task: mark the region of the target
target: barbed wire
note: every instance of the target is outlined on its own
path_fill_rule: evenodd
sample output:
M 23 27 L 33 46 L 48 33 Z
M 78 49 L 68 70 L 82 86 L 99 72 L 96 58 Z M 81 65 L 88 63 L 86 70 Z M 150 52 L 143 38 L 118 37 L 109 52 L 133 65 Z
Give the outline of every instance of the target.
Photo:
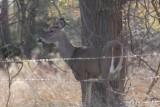
M 0 61 L 0 62 L 4 63 L 8 62 L 12 63 L 25 62 L 44 62 L 64 60 L 91 60 L 104 59 L 113 58 L 113 57 L 95 57 L 91 58 L 60 58 L 44 59 L 39 59 L 23 60 L 13 60 L 7 59 L 4 61 Z M 36 79 L 38 78 L 34 78 L 30 79 L 12 79 L 12 81 L 49 81 L 67 83 L 76 83 L 80 81 L 72 80 L 58 80 L 51 78 L 44 78 Z M 156 100 L 152 101 L 126 101 L 127 104 L 130 105 L 148 104 L 155 104 L 160 102 L 160 100 Z M 155 76 L 153 77 L 134 77 L 122 79 L 121 80 L 144 80 L 148 79 L 146 80 L 158 79 L 160 76 Z M 114 58 L 124 57 L 128 57 L 133 58 L 139 56 L 141 57 L 146 56 L 152 56 L 150 55 L 156 56 L 160 56 L 160 54 L 147 54 L 149 55 L 145 54 L 147 55 L 141 55 L 125 56 L 118 56 L 114 57 Z M 85 81 L 105 81 L 101 79 L 102 80 L 98 79 L 91 79 L 87 80 L 82 80 Z M 9 79 L 0 79 L 0 81 L 9 81 Z M 80 106 L 75 106 L 78 107 L 82 107 Z M 70 107 L 69 105 L 68 107 Z
M 135 105 L 146 104 L 153 104 L 160 103 L 160 100 L 154 100 L 150 101 L 125 101 L 125 104 L 127 104 L 127 106 Z M 57 80 L 55 79 L 12 79 L 15 81 L 51 81 L 49 80 L 56 81 L 57 83 Z M 75 83 L 76 81 L 76 83 L 79 81 L 65 80 L 59 80 L 58 82 L 62 82 Z M 117 93 L 123 95 L 127 95 L 124 93 L 119 93 L 119 92 L 107 89 L 108 91 L 112 91 L 113 93 Z M 83 107 L 79 105 L 78 105 L 75 107 Z M 5 81 L 8 79 L 0 79 Z M 121 102 L 120 105 L 122 105 Z
M 12 79 L 12 81 L 47 81 L 58 82 L 73 83 L 77 83 L 81 81 L 88 82 L 100 82 L 108 80 L 106 79 L 89 79 L 83 80 L 77 81 L 79 80 L 73 80 L 61 79 L 57 80 L 59 79 L 47 78 L 26 78 L 24 79 Z M 132 77 L 128 78 L 128 77 L 124 79 L 119 79 L 118 82 L 120 80 L 124 80 L 122 81 L 127 80 L 151 80 L 160 78 L 160 75 L 156 76 L 148 77 Z M 11 81 L 8 79 L 0 79 L 0 81 Z
M 113 58 L 113 57 L 107 57 L 103 56 L 101 57 L 97 57 L 85 58 L 79 57 L 81 58 L 60 58 L 44 59 L 39 59 L 23 60 L 13 60 L 7 59 L 4 61 L 0 61 L 1 62 L 5 63 L 8 62 L 14 63 L 21 62 L 43 62 L 56 61 L 65 60 L 63 61 L 68 60 L 91 60 L 104 59 Z M 0 81 L 50 81 L 54 82 L 69 83 L 79 83 L 80 81 L 72 80 L 59 80 L 51 78 L 26 78 L 24 79 L 0 79 Z M 158 76 L 148 77 L 143 77 L 137 78 L 139 77 L 133 77 L 129 78 L 119 79 L 120 80 L 147 80 L 147 79 L 149 80 L 156 79 L 160 78 L 159 74 Z M 160 54 L 158 53 L 152 53 L 154 54 L 150 54 L 134 55 L 118 56 L 114 56 L 115 59 L 116 58 L 124 57 L 129 58 L 129 57 L 131 58 L 139 56 L 139 57 L 152 56 L 160 56 Z M 147 104 L 152 104 L 160 102 L 159 100 L 155 100 L 157 101 L 149 101 L 135 102 L 137 101 L 129 102 L 131 101 L 127 102 L 126 103 L 126 104 L 131 105 Z M 86 80 L 80 80 L 82 81 L 89 82 L 96 82 L 107 81 L 104 79 L 88 79 Z M 124 95 L 126 95 L 126 93 L 120 93 L 116 91 L 108 89 L 107 90 L 117 94 Z
M 152 54 L 147 54 L 135 55 L 131 55 L 119 56 L 105 57 L 107 56 L 97 57 L 88 57 L 84 58 L 84 57 L 70 58 L 58 58 L 44 59 L 24 59 L 20 60 L 22 59 L 18 60 L 10 60 L 12 59 L 1 60 L 0 62 L 3 63 L 9 62 L 12 63 L 27 62 L 44 62 L 57 61 L 61 60 L 65 61 L 74 60 L 92 60 L 103 59 L 118 58 L 123 57 L 128 58 L 141 57 L 152 56 L 156 56 L 154 57 L 159 56 L 160 56 L 160 53 L 156 53 L 156 52 Z
M 99 57 L 83 58 L 82 57 L 76 58 L 60 58 L 44 59 L 34 59 L 26 60 L 28 59 L 24 60 L 14 60 L 6 59 L 6 61 L 0 61 L 0 62 L 4 63 L 8 62 L 12 63 L 25 62 L 44 62 L 55 61 L 64 60 L 62 61 L 69 60 L 91 60 L 104 59 L 113 58 L 113 57 L 108 57 L 102 56 L 104 57 Z M 27 78 L 25 79 L 12 79 L 12 81 L 46 81 L 59 82 L 72 83 L 76 83 L 80 81 L 75 80 L 59 80 L 51 78 Z M 160 75 L 155 75 L 157 76 L 147 77 L 129 77 L 125 76 L 127 77 L 123 79 L 117 79 L 120 80 L 126 81 L 131 80 L 148 80 L 159 79 L 160 77 Z M 135 55 L 119 56 L 114 56 L 115 59 L 116 58 L 123 57 L 130 58 L 128 57 L 132 57 L 143 56 L 141 57 L 150 56 L 160 56 L 160 54 L 158 53 L 155 53 L 151 54 L 147 54 L 139 55 Z M 88 81 L 92 82 L 95 82 L 106 81 L 106 79 L 87 79 L 85 80 L 81 80 L 81 81 L 90 82 Z M 0 81 L 9 81 L 9 79 L 0 79 Z

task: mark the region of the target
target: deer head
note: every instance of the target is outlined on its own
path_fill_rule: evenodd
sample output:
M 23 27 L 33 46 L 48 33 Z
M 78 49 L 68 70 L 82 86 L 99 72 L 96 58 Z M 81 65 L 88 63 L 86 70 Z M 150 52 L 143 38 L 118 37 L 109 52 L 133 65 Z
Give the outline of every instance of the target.
M 64 19 L 62 18 L 60 18 L 53 26 L 44 31 L 44 33 L 37 41 L 40 43 L 44 43 L 42 44 L 47 43 L 52 43 L 58 41 L 58 40 L 60 37 L 60 33 L 64 32 L 63 31 L 64 26 L 65 28 L 66 23 Z

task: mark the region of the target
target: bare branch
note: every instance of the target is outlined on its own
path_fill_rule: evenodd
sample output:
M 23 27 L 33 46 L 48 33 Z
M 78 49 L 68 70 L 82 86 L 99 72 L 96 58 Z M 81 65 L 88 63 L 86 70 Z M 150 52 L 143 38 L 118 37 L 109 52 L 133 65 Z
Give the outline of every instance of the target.
M 153 8 L 154 6 L 154 9 L 158 17 L 157 19 L 158 19 L 160 25 L 160 12 L 159 14 L 158 9 L 155 4 L 155 0 L 153 0 L 151 1 Z
M 147 93 L 146 94 L 148 95 L 150 93 L 157 82 L 159 78 L 154 78 L 151 85 L 150 86 Z M 159 75 L 160 67 L 160 61 L 156 72 L 155 77 Z
M 57 11 L 60 18 L 64 18 L 63 17 L 61 13 L 60 10 L 55 2 L 55 0 L 53 0 L 53 3 Z

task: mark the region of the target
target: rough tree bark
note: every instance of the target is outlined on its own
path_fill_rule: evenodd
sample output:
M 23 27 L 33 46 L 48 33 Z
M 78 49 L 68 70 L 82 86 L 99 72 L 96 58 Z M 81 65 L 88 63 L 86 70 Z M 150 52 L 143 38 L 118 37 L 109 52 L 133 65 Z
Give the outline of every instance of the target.
M 17 11 L 19 11 L 19 15 L 20 27 L 20 32 L 21 44 L 23 44 L 22 46 L 24 50 L 24 45 L 23 42 L 25 42 L 25 39 L 27 35 L 26 26 L 25 21 L 26 23 L 26 8 L 25 1 L 23 0 L 17 0 L 17 6 L 19 10 Z
M 39 4 L 39 0 L 34 0 L 32 1 L 27 1 L 29 2 L 28 5 L 28 9 L 27 7 L 28 12 L 27 21 L 27 32 L 28 34 L 25 38 L 25 42 L 26 40 L 25 45 L 25 53 L 27 57 L 27 58 L 31 58 L 31 52 L 33 48 L 34 48 L 36 44 L 36 40 L 35 37 L 36 39 L 35 35 L 36 31 L 35 33 L 36 29 L 36 24 L 35 20 L 37 13 L 37 9 Z
M 31 52 L 34 47 L 35 44 L 33 43 L 37 43 L 34 41 L 36 41 L 34 36 L 35 32 L 35 19 L 36 15 L 39 2 L 39 0 L 29 1 L 27 3 L 23 0 L 19 0 L 20 10 L 20 18 L 21 22 L 20 26 L 21 30 L 21 42 L 24 42 L 23 47 L 25 56 L 28 58 L 31 58 Z
M 8 45 L 6 44 L 10 44 L 10 30 L 8 24 L 8 20 L 9 22 L 8 17 L 8 0 L 3 0 L 1 4 L 1 8 L 0 19 L 1 20 L 0 23 L 1 27 L 0 28 L 0 34 L 2 42 L 2 47 Z M 5 47 L 2 53 L 3 53 L 3 58 L 6 58 L 7 56 L 7 50 Z
M 102 47 L 110 40 L 120 40 L 123 38 L 121 34 L 122 28 L 122 14 L 121 9 L 122 11 L 122 6 L 125 2 L 127 0 L 79 0 L 80 11 L 81 15 L 81 21 L 82 25 L 81 29 L 82 35 L 82 43 L 83 45 L 94 46 L 102 46 Z M 109 98 L 109 93 L 111 96 L 115 95 L 111 92 L 106 90 L 107 87 L 100 83 L 93 83 L 92 90 L 92 98 L 91 107 L 104 107 L 104 105 L 116 107 L 116 106 L 119 107 L 117 103 L 117 105 L 113 103 L 111 100 L 110 104 L 105 100 L 109 100 L 112 98 Z M 85 87 L 87 84 L 83 83 L 81 83 L 82 90 L 82 94 L 86 94 Z

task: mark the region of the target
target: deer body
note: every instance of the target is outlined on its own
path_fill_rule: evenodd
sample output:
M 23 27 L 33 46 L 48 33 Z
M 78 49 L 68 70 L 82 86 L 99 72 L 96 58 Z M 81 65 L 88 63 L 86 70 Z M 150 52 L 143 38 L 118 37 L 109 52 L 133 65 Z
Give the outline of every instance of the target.
M 64 30 L 61 30 L 60 34 L 58 35 L 56 39 L 58 43 L 58 49 L 62 58 L 89 58 L 100 57 L 102 49 L 101 48 L 97 48 L 77 47 L 73 46 L 68 39 Z M 80 81 L 80 80 L 84 80 L 92 78 L 97 78 L 100 74 L 100 66 L 99 66 L 100 61 L 99 59 L 96 59 L 92 60 L 65 60 L 65 61 L 70 67 L 71 68 L 76 79 Z M 45 41 L 43 42 L 47 42 L 51 43 L 52 39 L 53 38 L 48 39 L 40 38 Z
M 108 80 L 107 83 L 108 86 L 109 81 L 113 81 L 119 79 L 125 78 L 125 71 L 121 71 L 125 69 L 125 60 L 123 56 L 125 55 L 125 51 L 123 45 L 117 41 L 111 41 L 106 44 L 103 48 L 97 47 L 93 47 L 89 48 L 85 47 L 76 47 L 72 45 L 68 39 L 64 30 L 65 24 L 64 25 L 63 20 L 60 19 L 60 22 L 57 23 L 46 32 L 45 33 L 44 35 L 40 37 L 39 42 L 45 43 L 49 43 L 58 42 L 58 47 L 60 54 L 62 57 L 63 58 L 91 58 L 100 57 L 96 59 L 92 59 L 70 60 L 65 60 L 65 61 L 70 67 L 76 79 L 80 81 L 90 79 L 99 79 L 99 78 Z M 82 99 L 83 99 L 87 98 L 86 105 L 90 105 L 91 96 L 91 92 L 92 82 L 89 82 L 89 85 L 85 87 L 87 87 L 87 93 L 82 94 Z M 122 82 L 116 81 L 116 84 L 117 88 L 122 87 L 123 87 L 124 83 L 125 82 Z M 103 59 L 99 58 L 102 57 L 110 57 L 112 58 Z M 122 89 L 123 88 L 119 89 L 122 90 Z
M 77 80 L 85 80 L 93 78 L 98 78 L 100 75 L 100 60 L 98 59 L 87 59 L 83 60 L 74 60 L 68 61 L 68 64 L 71 68 L 72 69 L 75 76 Z M 101 51 L 101 49 L 97 48 L 89 48 L 91 49 L 85 48 L 75 48 L 75 50 L 72 57 L 75 58 L 89 58 L 100 57 Z M 96 54 L 95 52 L 96 50 Z

